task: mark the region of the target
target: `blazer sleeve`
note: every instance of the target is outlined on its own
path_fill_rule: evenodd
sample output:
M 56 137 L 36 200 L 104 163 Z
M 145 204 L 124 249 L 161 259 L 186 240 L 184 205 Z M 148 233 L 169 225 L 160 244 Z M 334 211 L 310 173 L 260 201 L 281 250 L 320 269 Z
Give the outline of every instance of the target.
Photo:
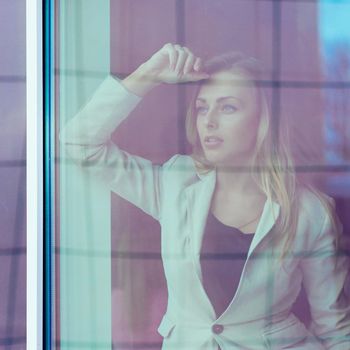
M 61 142 L 69 156 L 85 170 L 98 178 L 112 190 L 125 199 L 129 201 L 156 219 L 160 219 L 161 178 L 162 168 L 152 164 L 149 160 L 136 156 L 131 155 L 117 147 L 110 139 L 112 133 L 137 105 L 142 98 L 129 92 L 115 77 L 108 76 L 97 89 L 90 100 L 65 126 L 60 134 Z
M 306 255 L 302 260 L 303 281 L 309 302 L 312 319 L 311 329 L 320 339 L 327 349 L 338 350 L 343 350 L 350 349 L 350 302 L 348 286 L 349 280 L 349 261 L 345 251 L 337 250 L 336 235 L 328 213 L 326 214 L 323 223 L 321 231 L 316 240 L 311 253 Z

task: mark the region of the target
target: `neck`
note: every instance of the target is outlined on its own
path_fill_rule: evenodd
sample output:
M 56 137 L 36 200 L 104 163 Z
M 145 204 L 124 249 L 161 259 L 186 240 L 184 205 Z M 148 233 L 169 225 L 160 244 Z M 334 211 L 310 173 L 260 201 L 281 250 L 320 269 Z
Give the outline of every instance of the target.
M 236 196 L 240 194 L 247 196 L 248 195 L 261 195 L 262 192 L 256 183 L 248 169 L 240 172 L 236 171 L 223 167 L 217 167 L 217 180 L 216 187 L 217 191 L 219 191 L 228 195 L 232 194 Z

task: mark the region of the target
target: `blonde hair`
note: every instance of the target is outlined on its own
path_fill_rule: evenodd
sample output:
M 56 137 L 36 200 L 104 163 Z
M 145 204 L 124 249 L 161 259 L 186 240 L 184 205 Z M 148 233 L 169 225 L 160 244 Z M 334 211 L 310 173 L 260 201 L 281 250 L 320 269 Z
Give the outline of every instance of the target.
M 252 82 L 257 90 L 260 107 L 260 119 L 257 132 L 256 145 L 250 172 L 256 183 L 269 200 L 275 201 L 280 205 L 281 211 L 275 227 L 280 233 L 277 239 L 284 239 L 284 244 L 279 257 L 284 258 L 289 254 L 296 232 L 298 220 L 298 202 L 297 179 L 288 141 L 288 129 L 284 129 L 285 135 L 280 135 L 281 130 L 272 130 L 271 116 L 268 97 L 263 89 L 262 70 L 260 63 L 254 58 L 246 56 L 238 52 L 232 52 L 213 58 L 205 63 L 204 70 L 210 74 L 226 71 L 233 74 L 243 76 L 244 80 Z M 212 165 L 206 161 L 199 142 L 196 125 L 196 116 L 195 101 L 201 87 L 206 81 L 200 82 L 195 91 L 186 116 L 186 130 L 187 138 L 193 149 L 192 157 L 199 173 L 205 173 L 213 169 Z M 332 207 L 325 195 L 315 189 L 311 188 L 317 196 L 329 215 L 335 228 L 336 226 Z

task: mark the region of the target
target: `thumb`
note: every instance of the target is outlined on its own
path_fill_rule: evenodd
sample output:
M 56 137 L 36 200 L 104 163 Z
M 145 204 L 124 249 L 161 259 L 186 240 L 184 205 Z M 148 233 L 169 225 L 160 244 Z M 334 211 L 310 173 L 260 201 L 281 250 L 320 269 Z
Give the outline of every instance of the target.
M 188 74 L 188 77 L 190 81 L 197 81 L 201 80 L 208 79 L 210 78 L 210 74 L 209 74 L 205 72 L 192 72 Z

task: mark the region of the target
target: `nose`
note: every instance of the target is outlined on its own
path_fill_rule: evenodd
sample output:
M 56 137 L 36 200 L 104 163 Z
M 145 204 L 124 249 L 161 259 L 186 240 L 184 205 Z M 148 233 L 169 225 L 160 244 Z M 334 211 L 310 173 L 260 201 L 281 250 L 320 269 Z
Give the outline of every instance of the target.
M 218 127 L 218 123 L 215 113 L 216 115 L 215 110 L 211 110 L 210 112 L 209 110 L 206 116 L 205 122 L 205 126 L 209 129 L 214 129 Z

